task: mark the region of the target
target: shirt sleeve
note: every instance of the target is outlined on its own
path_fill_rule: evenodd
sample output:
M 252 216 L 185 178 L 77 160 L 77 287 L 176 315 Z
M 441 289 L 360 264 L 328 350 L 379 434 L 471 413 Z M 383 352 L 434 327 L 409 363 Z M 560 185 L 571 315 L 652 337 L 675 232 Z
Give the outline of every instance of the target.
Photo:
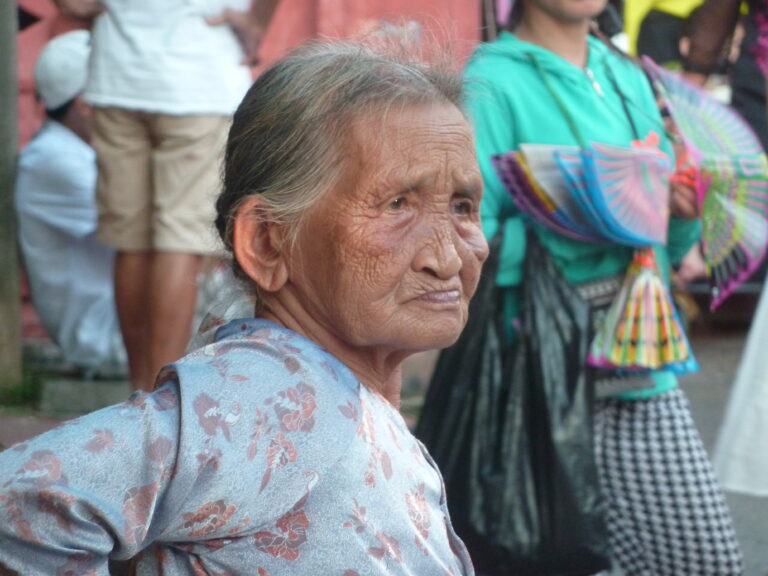
M 127 559 L 138 553 L 153 534 L 162 530 L 162 500 L 175 473 L 179 426 L 178 399 L 175 383 L 169 383 L 152 394 L 136 393 L 128 402 L 110 407 L 71 421 L 26 443 L 19 444 L 0 454 L 0 573 L 34 575 L 71 573 L 78 574 L 108 575 L 107 559 Z

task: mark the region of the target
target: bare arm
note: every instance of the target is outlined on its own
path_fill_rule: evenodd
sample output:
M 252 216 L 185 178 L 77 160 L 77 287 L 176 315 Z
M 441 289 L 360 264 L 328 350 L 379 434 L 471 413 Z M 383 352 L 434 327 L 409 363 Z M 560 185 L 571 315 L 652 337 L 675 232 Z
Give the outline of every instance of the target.
M 101 13 L 105 9 L 100 0 L 53 0 L 59 10 L 63 15 L 86 19 L 92 18 Z
M 704 84 L 707 78 L 716 66 L 728 39 L 732 36 L 738 20 L 740 0 L 705 0 L 694 15 L 691 23 L 689 39 L 690 43 L 688 54 L 684 61 L 684 75 L 686 79 L 700 86 Z
M 213 26 L 228 25 L 234 30 L 243 47 L 245 54 L 244 64 L 254 65 L 258 63 L 258 53 L 262 39 L 268 28 L 279 0 L 254 0 L 251 5 L 251 9 L 247 12 L 227 9 L 218 16 L 207 19 L 208 24 Z

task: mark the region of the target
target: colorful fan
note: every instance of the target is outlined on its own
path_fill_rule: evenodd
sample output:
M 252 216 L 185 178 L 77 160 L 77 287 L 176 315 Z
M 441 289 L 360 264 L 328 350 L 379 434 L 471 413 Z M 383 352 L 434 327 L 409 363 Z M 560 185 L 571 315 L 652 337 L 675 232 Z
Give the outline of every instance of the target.
M 605 145 L 594 143 L 590 151 L 584 151 L 585 172 L 590 181 L 590 188 L 602 192 L 594 195 L 595 205 L 604 220 L 614 232 L 626 235 L 634 242 L 626 242 L 635 246 L 646 246 L 650 244 L 666 244 L 669 214 L 669 185 L 670 163 L 668 158 L 657 149 L 636 147 L 630 148 Z
M 668 176 L 670 171 L 668 158 L 657 149 L 642 147 L 621 147 L 595 143 L 590 146 L 580 150 L 579 154 L 558 154 L 558 160 L 572 189 L 572 193 L 580 198 L 595 227 L 599 228 L 606 238 L 621 244 L 638 247 L 666 243 L 669 212 Z
M 593 228 L 603 241 L 618 243 L 623 243 L 623 238 L 621 234 L 616 234 L 603 220 L 592 199 L 593 192 L 589 187 L 590 181 L 585 173 L 586 167 L 583 161 L 583 152 L 580 148 L 575 151 L 565 150 L 555 151 L 555 158 L 570 192 L 577 204 L 582 210 Z
M 539 223 L 563 235 L 587 241 L 606 241 L 638 247 L 656 243 L 665 243 L 668 220 L 668 162 L 665 156 L 656 150 L 635 147 L 629 148 L 595 144 L 584 150 L 579 147 L 523 144 L 520 151 L 494 156 L 493 162 L 501 179 L 522 211 Z
M 620 367 L 630 370 L 663 369 L 681 373 L 697 370 L 697 365 L 666 286 L 660 274 L 652 247 L 637 250 L 626 274 L 622 288 L 608 311 L 605 323 L 592 342 L 588 360 L 592 365 L 600 367 Z
M 540 224 L 563 235 L 580 240 L 589 241 L 597 241 L 601 237 L 589 232 L 587 227 L 582 227 L 565 217 L 551 198 L 533 178 L 519 153 L 511 152 L 506 154 L 495 156 L 492 160 L 502 181 L 520 209 Z
M 697 192 L 703 225 L 702 248 L 707 266 L 712 297 L 710 308 L 714 309 L 758 268 L 766 253 L 766 240 L 768 236 L 768 163 L 760 143 L 746 123 L 732 110 L 672 72 L 659 67 L 648 58 L 643 58 L 646 69 L 665 100 L 676 128 L 686 149 L 687 160 L 692 164 L 690 170 Z
M 557 159 L 558 154 L 567 154 L 578 155 L 579 151 L 578 147 L 531 144 L 520 144 L 521 154 L 528 169 L 528 175 L 546 191 L 555 205 L 555 211 L 561 221 L 584 236 L 598 241 L 601 237 L 594 232 L 594 227 L 586 213 L 590 209 L 578 198 L 574 197 L 566 181 L 561 167 Z M 583 183 L 583 175 L 580 179 Z
M 667 369 L 681 372 L 697 369 L 669 293 L 656 265 L 651 245 L 666 242 L 669 194 L 668 175 L 671 171 L 667 157 L 656 148 L 646 146 L 627 148 L 596 144 L 586 147 L 536 145 L 524 144 L 520 151 L 494 156 L 493 162 L 503 182 L 521 210 L 539 223 L 557 232 L 579 240 L 614 243 L 638 248 L 622 289 L 607 314 L 607 320 L 596 334 L 588 362 L 599 367 L 629 370 Z

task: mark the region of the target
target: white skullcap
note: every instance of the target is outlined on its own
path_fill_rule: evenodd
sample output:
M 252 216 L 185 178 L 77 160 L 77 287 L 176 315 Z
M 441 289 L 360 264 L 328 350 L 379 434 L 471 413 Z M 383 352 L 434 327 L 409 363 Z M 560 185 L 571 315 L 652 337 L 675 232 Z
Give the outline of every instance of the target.
M 37 61 L 34 74 L 37 91 L 41 98 L 46 109 L 51 110 L 60 107 L 81 93 L 85 89 L 88 73 L 88 62 L 90 51 L 90 33 L 85 30 L 78 30 L 56 36 L 45 45 Z

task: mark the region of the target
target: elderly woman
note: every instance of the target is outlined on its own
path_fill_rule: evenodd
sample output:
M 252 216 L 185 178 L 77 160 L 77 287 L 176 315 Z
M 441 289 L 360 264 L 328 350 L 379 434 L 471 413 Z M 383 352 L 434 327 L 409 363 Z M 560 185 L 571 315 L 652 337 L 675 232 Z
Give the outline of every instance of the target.
M 378 55 L 360 47 L 330 44 L 304 48 L 278 63 L 253 85 L 235 115 L 226 150 L 224 188 L 217 204 L 217 225 L 227 247 L 233 251 L 235 271 L 252 286 L 257 298 L 256 316 L 217 327 L 210 343 L 160 371 L 153 394 L 136 393 L 128 402 L 88 415 L 0 455 L 0 574 L 107 574 L 107 560 L 138 556 L 139 574 L 282 575 L 473 574 L 471 563 L 448 518 L 441 478 L 428 454 L 409 432 L 398 412 L 402 360 L 416 352 L 452 344 L 461 332 L 487 250 L 478 218 L 482 187 L 470 128 L 460 108 L 460 83 L 456 76 Z

